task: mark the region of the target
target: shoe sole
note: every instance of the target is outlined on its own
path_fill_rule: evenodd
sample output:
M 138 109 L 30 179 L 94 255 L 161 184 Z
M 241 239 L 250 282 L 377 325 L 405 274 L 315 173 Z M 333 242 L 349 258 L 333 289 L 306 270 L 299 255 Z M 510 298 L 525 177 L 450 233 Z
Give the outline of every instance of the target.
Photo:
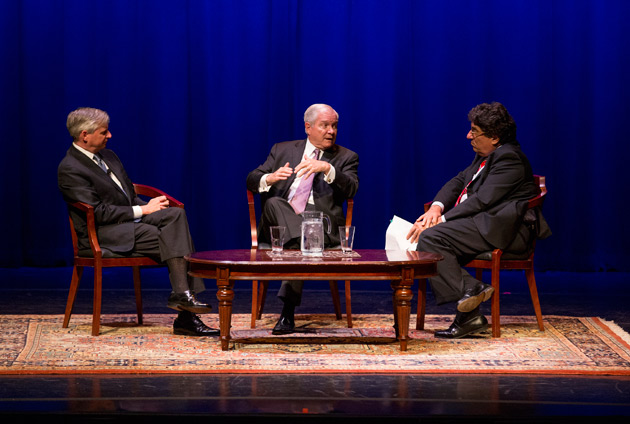
M 193 313 L 199 314 L 203 314 L 208 313 L 212 311 L 211 307 L 198 308 L 194 307 L 185 307 L 179 304 L 173 303 L 168 303 L 167 306 L 169 308 L 178 311 L 187 311 Z
M 179 330 L 181 329 L 175 330 L 174 328 L 173 333 L 176 335 L 188 336 L 199 337 L 216 337 L 220 335 L 220 331 L 215 334 L 202 334 L 185 330 Z
M 277 331 L 272 330 L 271 334 L 274 335 L 284 335 L 291 334 L 295 333 L 295 330 L 275 330 Z
M 464 334 L 454 337 L 449 337 L 434 335 L 435 338 L 448 339 L 452 340 L 455 339 L 459 339 L 467 337 L 483 331 L 487 329 L 490 325 L 486 324 L 485 325 L 470 331 Z
M 469 312 L 473 310 L 478 307 L 481 303 L 490 299 L 494 291 L 494 287 L 490 286 L 484 290 L 476 296 L 471 297 L 463 301 L 457 305 L 457 310 L 461 312 Z

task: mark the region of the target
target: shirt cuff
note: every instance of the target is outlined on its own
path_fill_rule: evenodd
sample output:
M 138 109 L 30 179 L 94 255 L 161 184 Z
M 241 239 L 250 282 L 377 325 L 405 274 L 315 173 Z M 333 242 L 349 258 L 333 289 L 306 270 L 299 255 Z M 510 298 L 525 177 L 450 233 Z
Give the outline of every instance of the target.
M 271 186 L 267 184 L 266 179 L 269 174 L 264 174 L 261 178 L 259 184 L 259 193 L 267 192 L 270 190 Z
M 143 214 L 142 211 L 141 206 L 137 205 L 133 206 L 132 205 L 134 219 L 136 219 L 141 218 Z
M 324 174 L 324 179 L 326 182 L 326 183 L 330 184 L 335 181 L 336 173 L 334 166 L 330 165 L 330 169 L 328 173 L 326 174 Z

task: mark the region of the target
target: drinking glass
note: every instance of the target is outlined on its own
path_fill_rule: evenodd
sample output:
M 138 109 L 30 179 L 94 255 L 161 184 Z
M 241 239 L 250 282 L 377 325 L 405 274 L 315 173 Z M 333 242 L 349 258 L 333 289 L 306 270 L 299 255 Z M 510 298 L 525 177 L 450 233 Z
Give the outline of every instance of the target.
M 348 253 L 352 252 L 353 241 L 355 233 L 355 226 L 339 226 L 340 238 L 341 246 L 343 253 Z
M 272 254 L 281 254 L 283 251 L 283 247 L 285 234 L 285 230 L 286 230 L 284 226 L 271 226 L 270 231 L 272 247 Z

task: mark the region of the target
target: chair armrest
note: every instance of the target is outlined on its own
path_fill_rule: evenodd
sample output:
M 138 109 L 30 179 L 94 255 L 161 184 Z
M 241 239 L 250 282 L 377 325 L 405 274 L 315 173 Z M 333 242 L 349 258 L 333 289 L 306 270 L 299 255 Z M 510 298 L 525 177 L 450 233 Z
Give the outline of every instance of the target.
M 346 226 L 352 226 L 353 208 L 354 202 L 352 198 L 348 198 L 347 200 L 346 213 Z
M 98 240 L 95 221 L 94 210 L 92 206 L 82 202 L 76 202 L 69 205 L 86 213 L 86 220 L 88 235 L 88 240 L 95 259 L 100 259 L 102 256 L 102 252 Z M 76 234 L 71 217 L 70 219 L 73 241 L 73 245 L 77 247 Z M 75 247 L 75 256 L 78 256 L 78 251 Z
M 255 250 L 258 246 L 257 235 L 257 226 L 256 219 L 255 206 L 254 193 L 248 189 L 247 192 L 248 207 L 249 213 L 250 222 L 251 244 L 251 248 Z
M 544 202 L 546 194 L 546 192 L 544 192 L 533 198 L 528 201 L 528 209 L 533 209 L 533 208 L 542 206 Z
M 546 177 L 539 175 L 534 175 L 534 180 L 538 185 L 540 189 L 540 194 L 533 198 L 528 201 L 528 210 L 536 207 L 541 207 L 543 204 L 547 193 L 546 182 Z
M 165 196 L 169 201 L 169 207 L 175 207 L 184 208 L 184 204 L 173 197 L 169 195 L 163 191 L 153 187 L 147 185 L 139 184 L 133 184 L 137 195 L 147 196 L 152 198 L 160 196 Z

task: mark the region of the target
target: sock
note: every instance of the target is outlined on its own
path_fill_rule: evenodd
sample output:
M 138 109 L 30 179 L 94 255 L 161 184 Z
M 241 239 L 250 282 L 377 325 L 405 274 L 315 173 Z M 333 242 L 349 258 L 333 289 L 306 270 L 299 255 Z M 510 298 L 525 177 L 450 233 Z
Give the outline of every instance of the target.
M 188 277 L 187 273 L 188 271 L 188 265 L 185 259 L 180 257 L 165 260 L 169 270 L 169 278 L 171 283 L 172 289 L 174 293 L 181 293 L 185 292 L 189 290 Z
M 183 310 L 184 311 L 179 311 L 178 315 L 178 319 L 184 321 L 191 321 L 194 315 L 192 312 Z
M 478 307 L 469 312 L 460 312 L 458 311 L 455 318 L 455 323 L 459 324 L 463 324 L 470 320 L 471 319 L 479 315 L 480 315 L 480 308 L 478 305 Z
M 290 321 L 293 322 L 294 320 L 294 316 L 295 306 L 287 302 L 285 302 L 282 311 L 281 316 L 286 318 Z

